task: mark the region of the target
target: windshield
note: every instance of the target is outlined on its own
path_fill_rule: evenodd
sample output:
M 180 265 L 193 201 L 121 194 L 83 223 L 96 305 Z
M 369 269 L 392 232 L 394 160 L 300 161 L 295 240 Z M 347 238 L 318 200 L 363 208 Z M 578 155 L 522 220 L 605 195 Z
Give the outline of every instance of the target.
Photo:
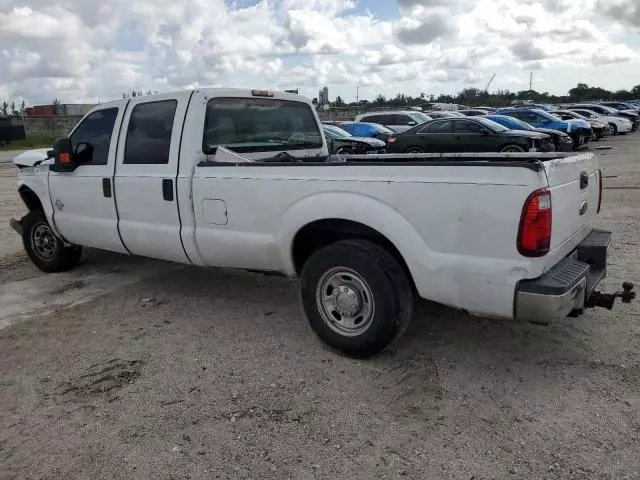
M 509 130 L 509 129 L 489 119 L 476 116 L 474 119 L 476 122 L 480 123 L 487 128 L 494 132 L 503 132 Z
M 378 124 L 370 123 L 371 126 L 376 129 L 377 133 L 386 134 L 394 134 L 393 130 L 390 129 L 382 125 Z
M 534 127 L 527 123 L 521 120 L 514 117 L 508 117 L 509 124 L 517 127 L 513 129 L 526 130 L 532 130 L 535 128 Z
M 212 154 L 220 144 L 236 152 L 249 152 L 310 149 L 323 148 L 323 138 L 310 106 L 302 102 L 262 98 L 214 98 L 208 102 L 203 137 L 203 153 Z
M 600 115 L 596 113 L 589 110 L 577 110 L 576 113 L 586 118 L 595 118 L 599 116 Z
M 432 119 L 432 118 L 425 114 L 421 112 L 413 112 L 408 115 L 419 123 L 423 123 Z
M 348 137 L 352 136 L 350 133 L 336 126 L 330 125 L 323 125 L 323 127 L 325 134 L 332 138 L 337 138 Z

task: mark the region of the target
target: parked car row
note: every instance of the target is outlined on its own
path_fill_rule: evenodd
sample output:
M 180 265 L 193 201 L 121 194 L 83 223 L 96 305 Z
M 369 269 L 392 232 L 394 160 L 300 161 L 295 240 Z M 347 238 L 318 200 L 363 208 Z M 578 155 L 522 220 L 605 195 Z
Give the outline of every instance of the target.
M 325 122 L 325 134 L 332 142 L 332 152 L 337 153 L 362 153 L 497 152 L 559 151 L 564 152 L 585 148 L 590 142 L 599 140 L 610 135 L 622 135 L 637 130 L 640 125 L 640 102 L 604 102 L 564 105 L 560 108 L 549 105 L 530 105 L 523 107 L 496 108 L 487 106 L 453 111 L 429 111 L 403 110 L 365 113 L 357 116 L 353 122 Z M 384 142 L 384 146 L 372 139 Z

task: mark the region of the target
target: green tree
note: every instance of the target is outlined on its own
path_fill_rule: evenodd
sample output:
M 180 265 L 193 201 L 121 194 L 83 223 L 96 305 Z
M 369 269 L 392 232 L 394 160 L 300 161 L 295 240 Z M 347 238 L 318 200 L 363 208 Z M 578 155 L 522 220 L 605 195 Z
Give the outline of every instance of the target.
M 2 112 L 4 116 L 8 116 L 8 112 L 9 104 L 5 101 L 3 101 L 2 106 Z
M 374 106 L 385 106 L 386 102 L 387 104 L 386 98 L 384 95 L 380 94 L 373 100 L 375 101 L 372 102 Z

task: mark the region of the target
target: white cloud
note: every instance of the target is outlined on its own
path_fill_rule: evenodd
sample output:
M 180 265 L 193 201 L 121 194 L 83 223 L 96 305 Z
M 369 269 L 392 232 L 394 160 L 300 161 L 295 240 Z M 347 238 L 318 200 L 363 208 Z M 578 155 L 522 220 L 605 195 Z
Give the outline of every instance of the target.
M 570 70 L 574 76 L 549 74 L 541 89 L 562 92 L 587 77 L 609 88 L 629 88 L 634 76 L 612 75 L 610 71 L 628 71 L 631 64 L 638 72 L 637 28 L 640 23 L 640 4 L 633 0 L 397 0 L 399 16 L 391 21 L 387 10 L 383 21 L 369 0 L 255 0 L 249 1 L 199 0 L 180 2 L 173 0 L 0 0 L 0 98 L 25 98 L 32 103 L 50 102 L 55 97 L 70 102 L 110 99 L 131 88 L 167 90 L 206 85 L 287 88 L 299 87 L 312 96 L 322 84 L 348 99 L 360 84 L 366 94 L 431 91 L 451 92 L 469 85 L 483 86 L 494 71 L 497 75 L 495 85 L 518 89 L 515 79 L 528 77 L 528 69 L 546 69 L 550 72 Z

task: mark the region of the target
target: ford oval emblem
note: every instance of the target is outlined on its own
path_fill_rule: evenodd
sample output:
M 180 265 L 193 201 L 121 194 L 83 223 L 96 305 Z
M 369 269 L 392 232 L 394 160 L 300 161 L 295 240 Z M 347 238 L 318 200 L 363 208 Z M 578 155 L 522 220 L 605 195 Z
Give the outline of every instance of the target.
M 580 216 L 583 216 L 588 210 L 588 203 L 587 201 L 583 201 L 580 207 L 579 212 Z

